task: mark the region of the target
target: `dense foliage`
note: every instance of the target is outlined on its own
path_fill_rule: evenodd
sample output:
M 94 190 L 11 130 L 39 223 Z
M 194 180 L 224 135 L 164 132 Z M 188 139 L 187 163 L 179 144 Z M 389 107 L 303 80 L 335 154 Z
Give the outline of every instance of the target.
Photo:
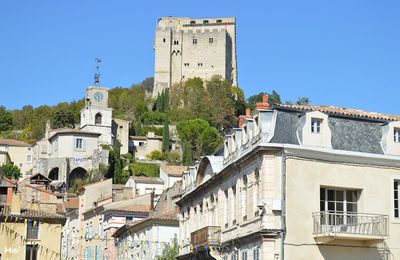
M 134 84 L 129 88 L 117 87 L 109 90 L 108 106 L 113 109 L 113 117 L 132 121 L 130 135 L 145 136 L 148 132 L 153 132 L 158 136 L 163 136 L 162 151 L 151 152 L 147 157 L 154 160 L 164 160 L 174 164 L 190 165 L 195 160 L 202 156 L 211 154 L 223 143 L 221 135 L 225 130 L 236 126 L 238 116 L 245 113 L 245 108 L 254 109 L 256 103 L 262 101 L 263 95 L 269 94 L 269 103 L 283 103 L 280 96 L 274 89 L 271 93 L 261 92 L 251 96 L 246 100 L 243 90 L 238 87 L 232 86 L 220 76 L 214 76 L 209 80 L 203 80 L 199 78 L 188 79 L 161 92 L 155 99 L 150 98 L 154 82 L 153 78 L 148 78 L 138 84 Z M 26 104 L 22 109 L 8 110 L 0 105 L 0 138 L 12 138 L 32 142 L 42 137 L 45 131 L 46 122 L 50 120 L 52 128 L 73 127 L 79 123 L 80 117 L 80 111 L 84 106 L 84 99 L 76 101 L 60 103 L 54 106 L 43 105 L 36 108 Z M 115 183 L 122 183 L 133 175 L 158 176 L 158 166 L 151 164 L 146 164 L 135 162 L 131 155 L 120 155 L 120 145 L 118 141 L 114 147 L 108 147 L 110 162 L 108 172 L 105 176 L 113 178 Z M 169 151 L 173 136 L 170 136 L 169 124 L 177 125 L 177 133 L 180 140 L 178 144 L 182 147 L 182 154 Z M 300 97 L 294 104 L 309 104 L 310 100 L 306 97 Z M 93 179 L 76 180 L 75 188 Z M 13 167 L 8 165 L 3 167 L 11 171 Z M 286 104 L 293 104 L 289 100 Z M 13 176 L 14 172 L 7 175 Z
M 20 169 L 15 165 L 12 163 L 7 163 L 0 166 L 0 175 L 2 175 L 6 177 L 11 179 L 18 180 L 21 175 Z

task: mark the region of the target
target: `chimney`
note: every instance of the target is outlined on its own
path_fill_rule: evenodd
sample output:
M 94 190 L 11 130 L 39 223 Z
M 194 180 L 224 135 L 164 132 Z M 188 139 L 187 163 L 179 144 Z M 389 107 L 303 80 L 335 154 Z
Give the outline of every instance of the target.
M 257 110 L 269 110 L 270 108 L 269 104 L 268 103 L 268 95 L 265 95 L 264 94 L 263 99 L 262 103 L 257 102 L 255 107 L 256 107 Z
M 245 115 L 240 115 L 239 118 L 238 123 L 238 127 L 241 128 L 243 127 L 243 123 L 245 119 L 247 119 L 252 118 L 251 114 L 251 110 L 248 108 L 246 108 L 246 112 Z

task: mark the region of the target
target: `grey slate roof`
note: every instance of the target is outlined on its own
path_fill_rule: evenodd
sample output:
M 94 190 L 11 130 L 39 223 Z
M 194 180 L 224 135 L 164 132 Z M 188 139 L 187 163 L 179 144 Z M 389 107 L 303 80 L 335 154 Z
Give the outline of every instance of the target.
M 270 142 L 273 143 L 294 144 L 298 145 L 299 143 L 296 135 L 296 131 L 298 127 L 299 121 L 299 117 L 297 113 L 290 113 L 281 111 L 277 111 L 277 115 L 274 135 Z

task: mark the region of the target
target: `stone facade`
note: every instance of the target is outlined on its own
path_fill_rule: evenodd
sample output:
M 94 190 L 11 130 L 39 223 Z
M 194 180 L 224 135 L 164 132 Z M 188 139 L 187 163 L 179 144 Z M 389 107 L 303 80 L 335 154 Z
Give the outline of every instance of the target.
M 156 97 L 162 90 L 182 81 L 189 78 L 198 77 L 205 79 L 209 79 L 214 75 L 219 75 L 228 80 L 233 85 L 237 85 L 236 37 L 236 21 L 234 17 L 224 18 L 215 18 L 193 19 L 189 17 L 163 17 L 158 20 L 154 43 L 155 57 L 155 68 L 153 97 Z

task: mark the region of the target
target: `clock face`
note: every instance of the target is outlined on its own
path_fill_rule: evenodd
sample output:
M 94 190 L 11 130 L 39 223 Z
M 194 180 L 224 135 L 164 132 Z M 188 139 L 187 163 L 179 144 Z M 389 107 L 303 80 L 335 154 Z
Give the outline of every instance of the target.
M 103 98 L 103 94 L 99 92 L 96 92 L 94 95 L 94 99 L 98 102 L 100 102 Z

